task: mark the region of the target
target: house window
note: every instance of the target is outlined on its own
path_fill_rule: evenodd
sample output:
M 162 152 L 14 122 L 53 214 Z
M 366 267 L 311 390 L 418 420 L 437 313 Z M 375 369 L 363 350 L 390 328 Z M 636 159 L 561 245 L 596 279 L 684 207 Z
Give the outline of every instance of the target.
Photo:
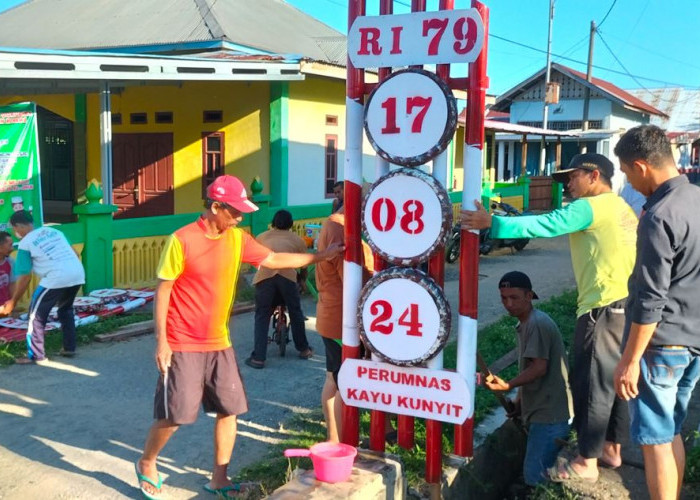
M 147 119 L 147 113 L 143 112 L 138 112 L 140 113 L 131 113 L 130 116 L 130 123 L 133 124 L 147 124 L 148 120 Z
M 169 111 L 163 111 L 159 112 L 155 112 L 155 122 L 161 124 L 172 124 L 173 122 L 173 113 Z
M 219 110 L 204 110 L 203 113 L 203 123 L 219 123 L 223 122 L 223 111 Z
M 334 185 L 337 181 L 337 168 L 338 162 L 337 145 L 338 135 L 326 135 L 325 140 L 325 197 L 329 198 L 333 197 L 333 189 Z
M 326 125 L 329 126 L 337 126 L 338 124 L 338 119 L 337 115 L 326 115 Z
M 122 123 L 122 117 L 121 113 L 112 113 L 111 116 L 111 121 L 112 125 L 121 125 Z
M 224 174 L 224 132 L 204 132 L 202 135 L 202 190 L 203 196 L 205 198 L 206 188 L 217 177 Z

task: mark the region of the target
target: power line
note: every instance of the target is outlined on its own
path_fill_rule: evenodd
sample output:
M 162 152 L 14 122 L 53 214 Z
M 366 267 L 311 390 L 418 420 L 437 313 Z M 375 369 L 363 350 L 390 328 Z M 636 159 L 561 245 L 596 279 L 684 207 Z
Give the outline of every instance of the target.
M 665 85 L 681 87 L 692 89 L 698 89 L 699 87 L 691 86 L 683 84 L 670 82 L 662 80 L 636 75 L 632 75 L 625 72 L 597 65 L 593 65 L 593 67 L 599 69 L 613 73 L 628 76 L 633 76 L 639 79 L 660 83 Z M 489 33 L 489 37 L 490 37 L 532 50 L 542 53 L 546 53 L 546 51 L 538 48 L 497 35 L 493 33 Z M 585 65 L 588 63 L 565 56 L 562 54 L 556 54 L 552 53 L 552 56 L 565 60 L 577 63 L 578 64 Z
M 606 20 L 614 7 L 617 1 L 618 0 L 613 0 L 613 1 L 610 7 L 605 15 L 601 21 L 598 25 L 598 27 L 602 26 L 602 25 Z
M 635 76 L 631 74 L 610 47 L 602 36 L 600 32 L 596 31 L 598 36 L 612 56 L 623 69 L 627 74 L 630 77 L 645 91 L 659 100 L 665 102 L 678 104 L 695 99 L 695 96 L 690 96 L 685 99 L 680 101 L 671 99 L 667 99 L 657 95 L 644 86 Z

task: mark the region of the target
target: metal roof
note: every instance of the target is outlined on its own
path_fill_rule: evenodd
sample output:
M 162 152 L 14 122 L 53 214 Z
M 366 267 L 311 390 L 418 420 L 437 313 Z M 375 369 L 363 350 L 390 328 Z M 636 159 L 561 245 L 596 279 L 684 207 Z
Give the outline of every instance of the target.
M 501 120 L 497 118 L 503 118 L 504 113 L 489 109 L 486 112 L 486 117 L 484 121 L 484 128 L 491 131 L 518 134 L 526 134 L 565 137 L 577 137 L 581 134 L 577 132 L 546 129 L 521 125 Z M 458 115 L 458 124 L 464 126 L 466 122 L 467 107 Z
M 178 56 L 174 57 L 51 50 L 30 50 L 0 48 L 0 94 L 22 92 L 66 92 L 79 90 L 87 92 L 98 89 L 101 83 L 107 81 L 114 85 L 123 86 L 136 84 L 190 81 L 220 81 L 303 80 L 299 62 L 234 60 L 217 58 L 213 59 Z
M 278 54 L 296 54 L 315 60 L 345 64 L 345 54 L 336 45 L 346 43 L 344 35 L 281 0 L 30 0 L 0 14 L 0 46 L 64 49 L 90 49 L 114 47 L 154 46 L 216 40 L 231 42 L 250 49 Z
M 628 90 L 631 94 L 645 100 L 668 115 L 667 119 L 655 116 L 651 118 L 651 123 L 669 131 L 668 133 L 700 131 L 700 90 L 696 89 L 670 88 L 659 88 L 649 89 L 644 88 Z
M 636 111 L 652 115 L 665 117 L 667 115 L 658 109 L 628 92 L 605 80 L 594 77 L 588 82 L 585 74 L 558 63 L 551 63 L 552 70 L 557 71 L 575 80 L 584 85 L 597 90 L 620 104 Z M 510 104 L 515 97 L 526 90 L 533 84 L 544 77 L 547 68 L 544 68 L 498 97 L 493 107 L 495 110 L 502 111 L 509 109 Z

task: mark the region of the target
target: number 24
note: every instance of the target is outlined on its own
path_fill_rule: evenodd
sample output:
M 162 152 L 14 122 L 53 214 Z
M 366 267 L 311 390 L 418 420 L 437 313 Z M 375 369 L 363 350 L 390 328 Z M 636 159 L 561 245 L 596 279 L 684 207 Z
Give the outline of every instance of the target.
M 376 317 L 370 325 L 369 332 L 377 332 L 386 335 L 393 333 L 394 324 L 390 321 L 393 311 L 391 304 L 385 300 L 377 300 L 370 305 L 370 313 Z M 411 304 L 407 307 L 398 320 L 398 325 L 407 327 L 406 335 L 422 337 L 422 329 L 423 324 L 419 322 L 419 313 L 418 304 Z

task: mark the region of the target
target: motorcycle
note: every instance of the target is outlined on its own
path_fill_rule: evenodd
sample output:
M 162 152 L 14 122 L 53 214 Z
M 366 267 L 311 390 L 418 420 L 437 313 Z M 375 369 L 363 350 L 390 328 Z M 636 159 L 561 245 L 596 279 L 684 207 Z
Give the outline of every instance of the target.
M 515 251 L 520 251 L 524 249 L 529 242 L 529 238 L 516 238 L 500 239 L 492 238 L 490 234 L 490 228 L 480 230 L 480 234 L 479 255 L 487 255 L 495 248 L 504 248 L 509 247 Z M 458 259 L 460 248 L 461 222 L 455 224 L 445 246 L 445 258 L 448 263 L 453 263 Z M 492 215 L 507 216 L 520 216 L 524 214 L 511 205 L 503 202 L 493 202 L 491 205 Z

